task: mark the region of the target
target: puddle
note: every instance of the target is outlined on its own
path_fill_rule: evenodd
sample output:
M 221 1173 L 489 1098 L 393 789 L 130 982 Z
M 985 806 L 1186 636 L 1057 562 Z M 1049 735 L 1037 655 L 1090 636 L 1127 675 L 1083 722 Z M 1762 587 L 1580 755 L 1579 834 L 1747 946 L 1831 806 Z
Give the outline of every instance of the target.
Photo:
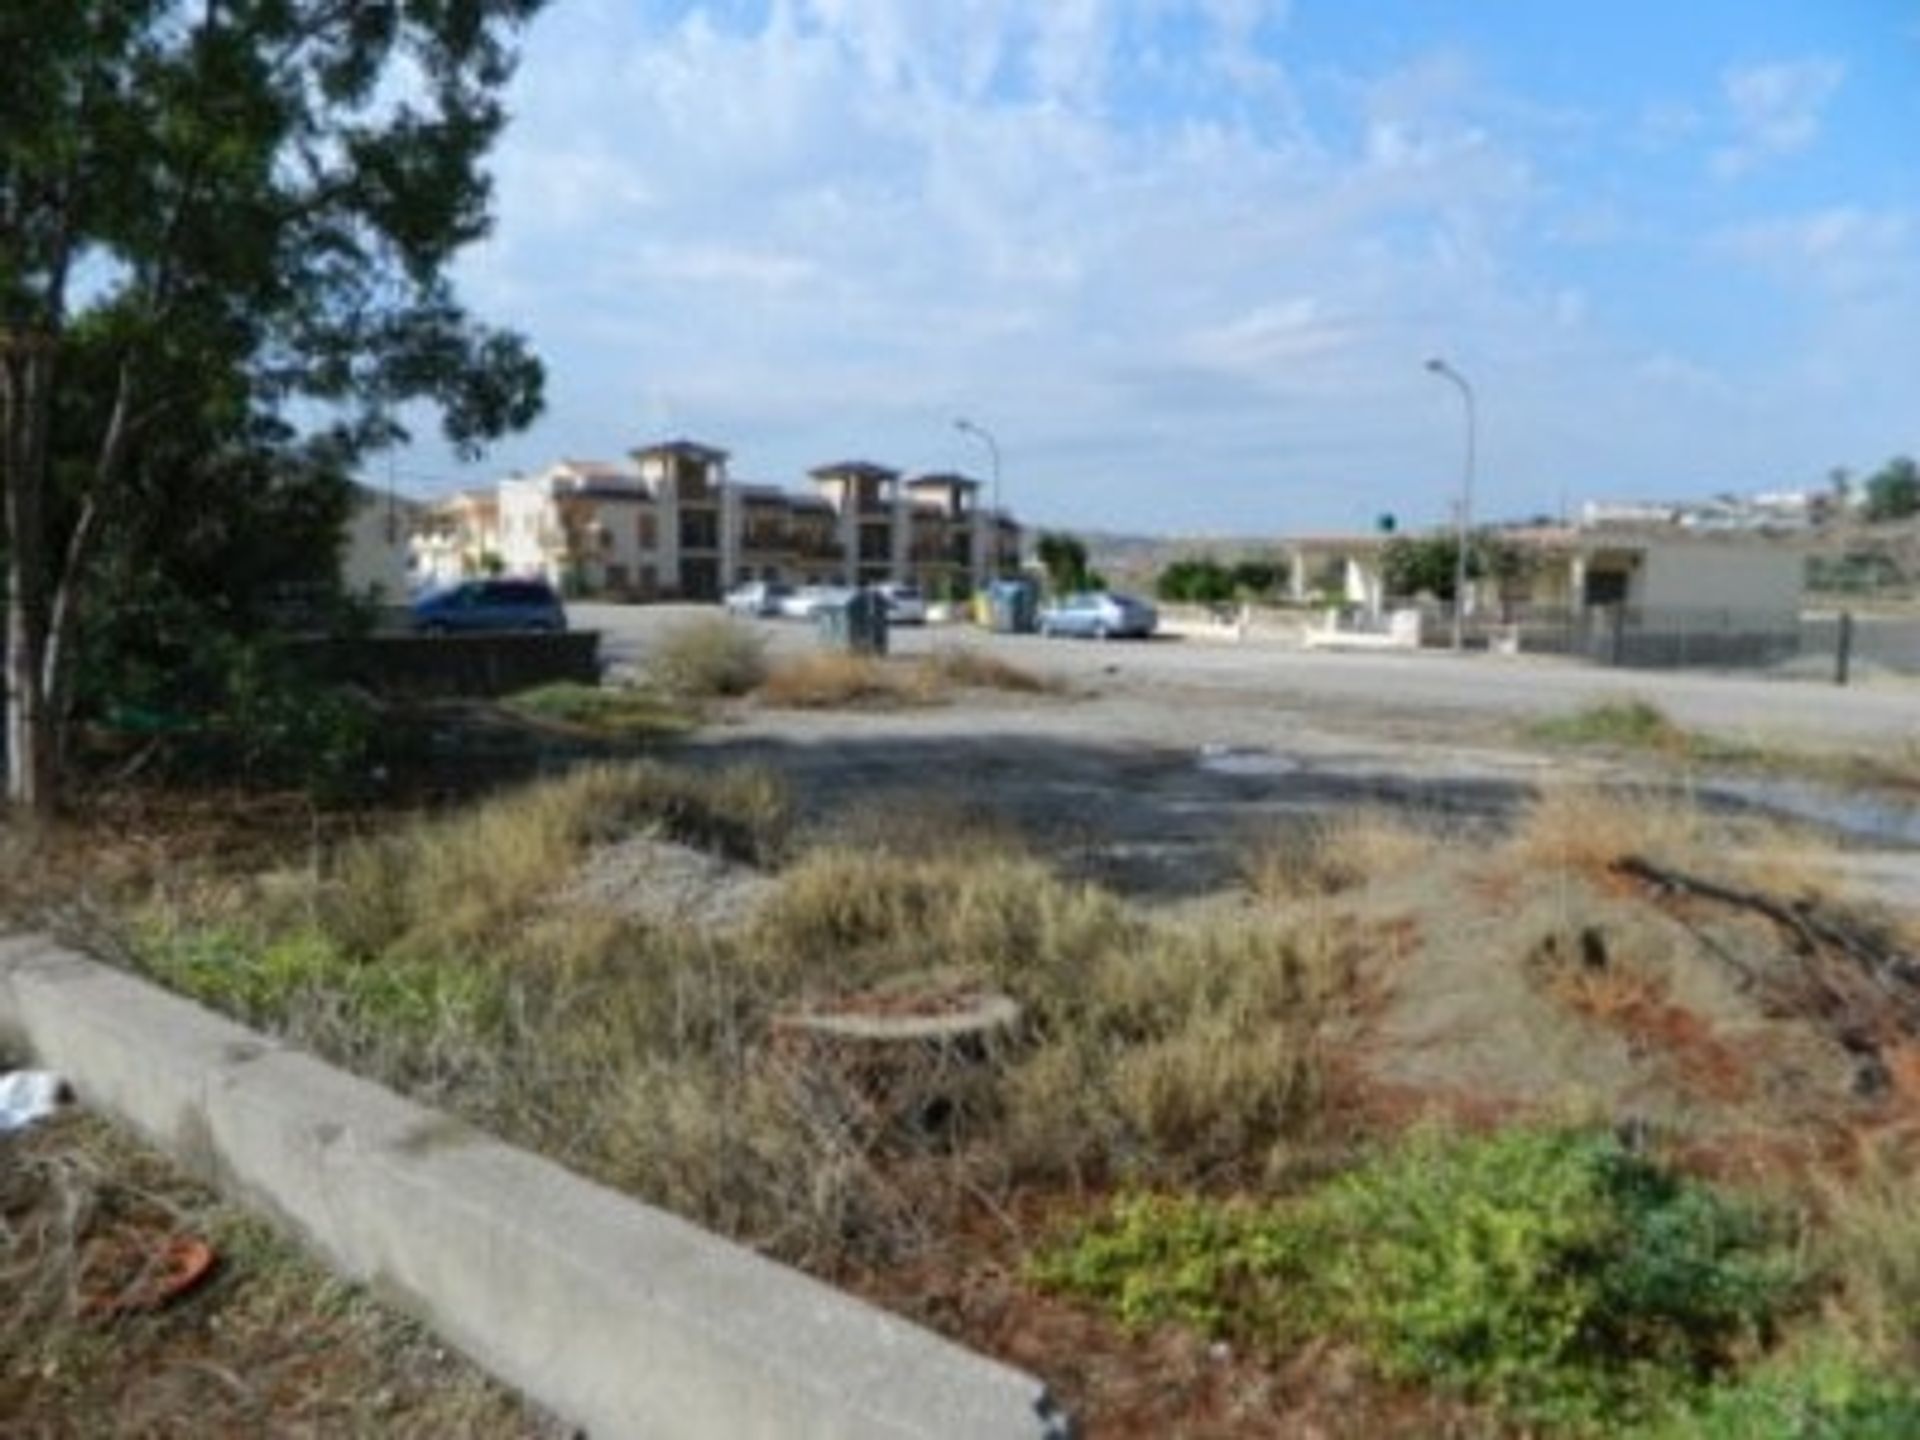
M 1252 796 L 1178 795 L 1166 800 L 1166 809 L 1188 813 L 1216 808 L 1324 809 L 1344 804 L 1367 803 L 1432 812 L 1496 816 L 1509 812 L 1534 792 L 1530 781 L 1465 773 L 1415 777 L 1372 766 L 1309 765 L 1299 758 L 1256 747 L 1209 744 L 1199 750 L 1195 767 L 1205 775 L 1239 779 L 1290 778 L 1292 783 L 1255 800 Z M 1672 787 L 1676 795 L 1689 795 L 1715 808 L 1745 810 L 1811 825 L 1847 841 L 1920 849 L 1920 804 L 1882 794 L 1845 790 L 1811 781 L 1757 777 L 1721 776 L 1686 787 Z M 1621 787 L 1643 792 L 1659 785 L 1640 783 Z
M 1729 799 L 1742 806 L 1785 818 L 1807 822 L 1849 839 L 1920 848 L 1920 805 L 1882 795 L 1840 790 L 1813 782 L 1759 778 L 1718 778 L 1699 787 L 1698 793 L 1710 801 Z
M 1295 773 L 1301 769 L 1301 762 L 1290 757 L 1251 747 L 1237 747 L 1220 744 L 1208 744 L 1201 748 L 1198 762 L 1200 769 L 1208 773 L 1233 776 L 1274 776 Z

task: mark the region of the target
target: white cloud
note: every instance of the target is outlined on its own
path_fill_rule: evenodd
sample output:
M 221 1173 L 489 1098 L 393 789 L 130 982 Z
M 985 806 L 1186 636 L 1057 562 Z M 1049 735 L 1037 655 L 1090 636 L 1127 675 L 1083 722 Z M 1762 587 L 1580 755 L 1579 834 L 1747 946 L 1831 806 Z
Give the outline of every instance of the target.
M 1538 506 L 1519 478 L 1580 453 L 1685 434 L 1701 393 L 1636 372 L 1635 357 L 1686 347 L 1616 335 L 1604 288 L 1528 270 L 1535 238 L 1584 236 L 1583 263 L 1622 232 L 1631 197 L 1571 190 L 1553 169 L 1554 145 L 1573 142 L 1563 115 L 1494 92 L 1471 55 L 1446 51 L 1317 88 L 1334 97 L 1309 115 L 1292 83 L 1286 6 L 1269 0 L 753 0 L 661 15 L 622 0 L 569 0 L 536 25 L 498 162 L 500 231 L 462 273 L 478 309 L 527 330 L 550 361 L 550 416 L 495 460 L 529 467 L 555 454 L 613 454 L 670 429 L 730 448 L 743 475 L 788 482 L 825 457 L 858 453 L 903 466 L 978 466 L 950 419 L 965 412 L 994 427 L 1007 451 L 1009 500 L 1046 521 L 1154 526 L 1341 524 L 1389 508 L 1414 520 L 1449 494 L 1453 416 L 1419 361 L 1445 351 L 1483 388 L 1489 508 Z M 1769 241 L 1726 237 L 1713 258 L 1749 263 Z M 1725 432 L 1747 431 L 1737 393 L 1715 393 Z
M 1830 58 L 1810 58 L 1733 68 L 1723 74 L 1722 85 L 1733 133 L 1733 141 L 1715 152 L 1712 163 L 1716 174 L 1726 178 L 1741 175 L 1768 161 L 1806 150 L 1819 136 L 1824 108 L 1845 79 L 1845 64 Z

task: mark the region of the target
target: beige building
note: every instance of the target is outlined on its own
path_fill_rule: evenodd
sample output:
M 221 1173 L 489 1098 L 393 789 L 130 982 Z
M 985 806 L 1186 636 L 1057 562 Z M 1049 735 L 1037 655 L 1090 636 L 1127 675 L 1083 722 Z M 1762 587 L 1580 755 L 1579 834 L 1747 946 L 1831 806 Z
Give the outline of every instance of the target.
M 1576 610 L 1607 606 L 1666 612 L 1719 611 L 1758 616 L 1793 616 L 1799 613 L 1804 585 L 1805 548 L 1790 540 L 1746 534 L 1633 534 L 1607 530 L 1539 528 L 1498 532 L 1521 558 L 1514 574 L 1505 578 L 1483 577 L 1468 586 L 1467 607 L 1469 614 L 1547 608 Z M 1382 556 L 1395 536 L 1368 535 L 1300 538 L 1285 547 L 1290 559 L 1289 596 L 1302 603 L 1316 600 L 1378 614 L 1394 598 L 1386 585 Z
M 494 558 L 507 574 L 543 575 L 572 595 L 711 600 L 745 581 L 858 584 L 911 579 L 935 596 L 968 593 L 1018 565 L 1021 531 L 1011 517 L 980 507 L 978 481 L 952 472 L 907 478 L 885 466 L 858 459 L 822 465 L 810 472 L 811 493 L 731 480 L 726 451 L 682 438 L 634 450 L 630 465 L 566 459 L 535 475 L 500 481 L 489 508 L 469 493 L 442 504 L 414 538 L 416 574 L 439 581 L 481 572 Z

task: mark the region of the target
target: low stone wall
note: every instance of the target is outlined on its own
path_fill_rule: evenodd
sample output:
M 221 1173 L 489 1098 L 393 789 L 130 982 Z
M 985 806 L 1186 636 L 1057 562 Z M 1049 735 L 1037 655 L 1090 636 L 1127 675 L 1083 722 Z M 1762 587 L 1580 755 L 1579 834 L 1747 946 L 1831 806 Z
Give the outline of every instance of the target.
M 598 631 L 570 631 L 562 633 L 516 632 L 440 635 L 378 634 L 362 638 L 319 638 L 288 641 L 288 653 L 306 668 L 327 679 L 358 685 L 376 694 L 415 697 L 465 696 L 491 697 L 561 681 L 597 683 L 600 671 Z
M 344 1274 L 412 1312 L 489 1370 L 599 1440 L 603 1437 L 933 1437 L 1062 1440 L 1072 1432 L 1039 1382 L 667 1215 L 634 1202 L 123 973 L 37 938 L 0 941 L 0 1037 L 64 1076 L 82 1101 L 136 1129 L 184 1165 L 278 1219 Z

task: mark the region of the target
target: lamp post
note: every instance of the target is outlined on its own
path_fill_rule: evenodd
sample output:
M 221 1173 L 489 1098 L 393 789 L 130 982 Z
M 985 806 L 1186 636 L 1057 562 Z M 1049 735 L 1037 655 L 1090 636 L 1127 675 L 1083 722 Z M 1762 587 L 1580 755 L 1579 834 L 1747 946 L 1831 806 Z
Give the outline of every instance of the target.
M 1003 570 L 1000 536 L 1001 514 L 1001 497 L 1000 493 L 1001 467 L 1000 449 L 991 431 L 962 416 L 954 421 L 955 430 L 977 437 L 987 445 L 990 456 L 992 484 L 993 534 L 993 573 L 997 578 Z
M 1457 652 L 1464 648 L 1464 611 L 1466 600 L 1467 550 L 1471 519 L 1476 443 L 1475 397 L 1469 382 L 1443 358 L 1435 357 L 1425 362 L 1427 370 L 1452 382 L 1459 390 L 1465 407 L 1466 425 L 1466 443 L 1461 500 L 1458 514 L 1452 637 L 1452 648 Z

